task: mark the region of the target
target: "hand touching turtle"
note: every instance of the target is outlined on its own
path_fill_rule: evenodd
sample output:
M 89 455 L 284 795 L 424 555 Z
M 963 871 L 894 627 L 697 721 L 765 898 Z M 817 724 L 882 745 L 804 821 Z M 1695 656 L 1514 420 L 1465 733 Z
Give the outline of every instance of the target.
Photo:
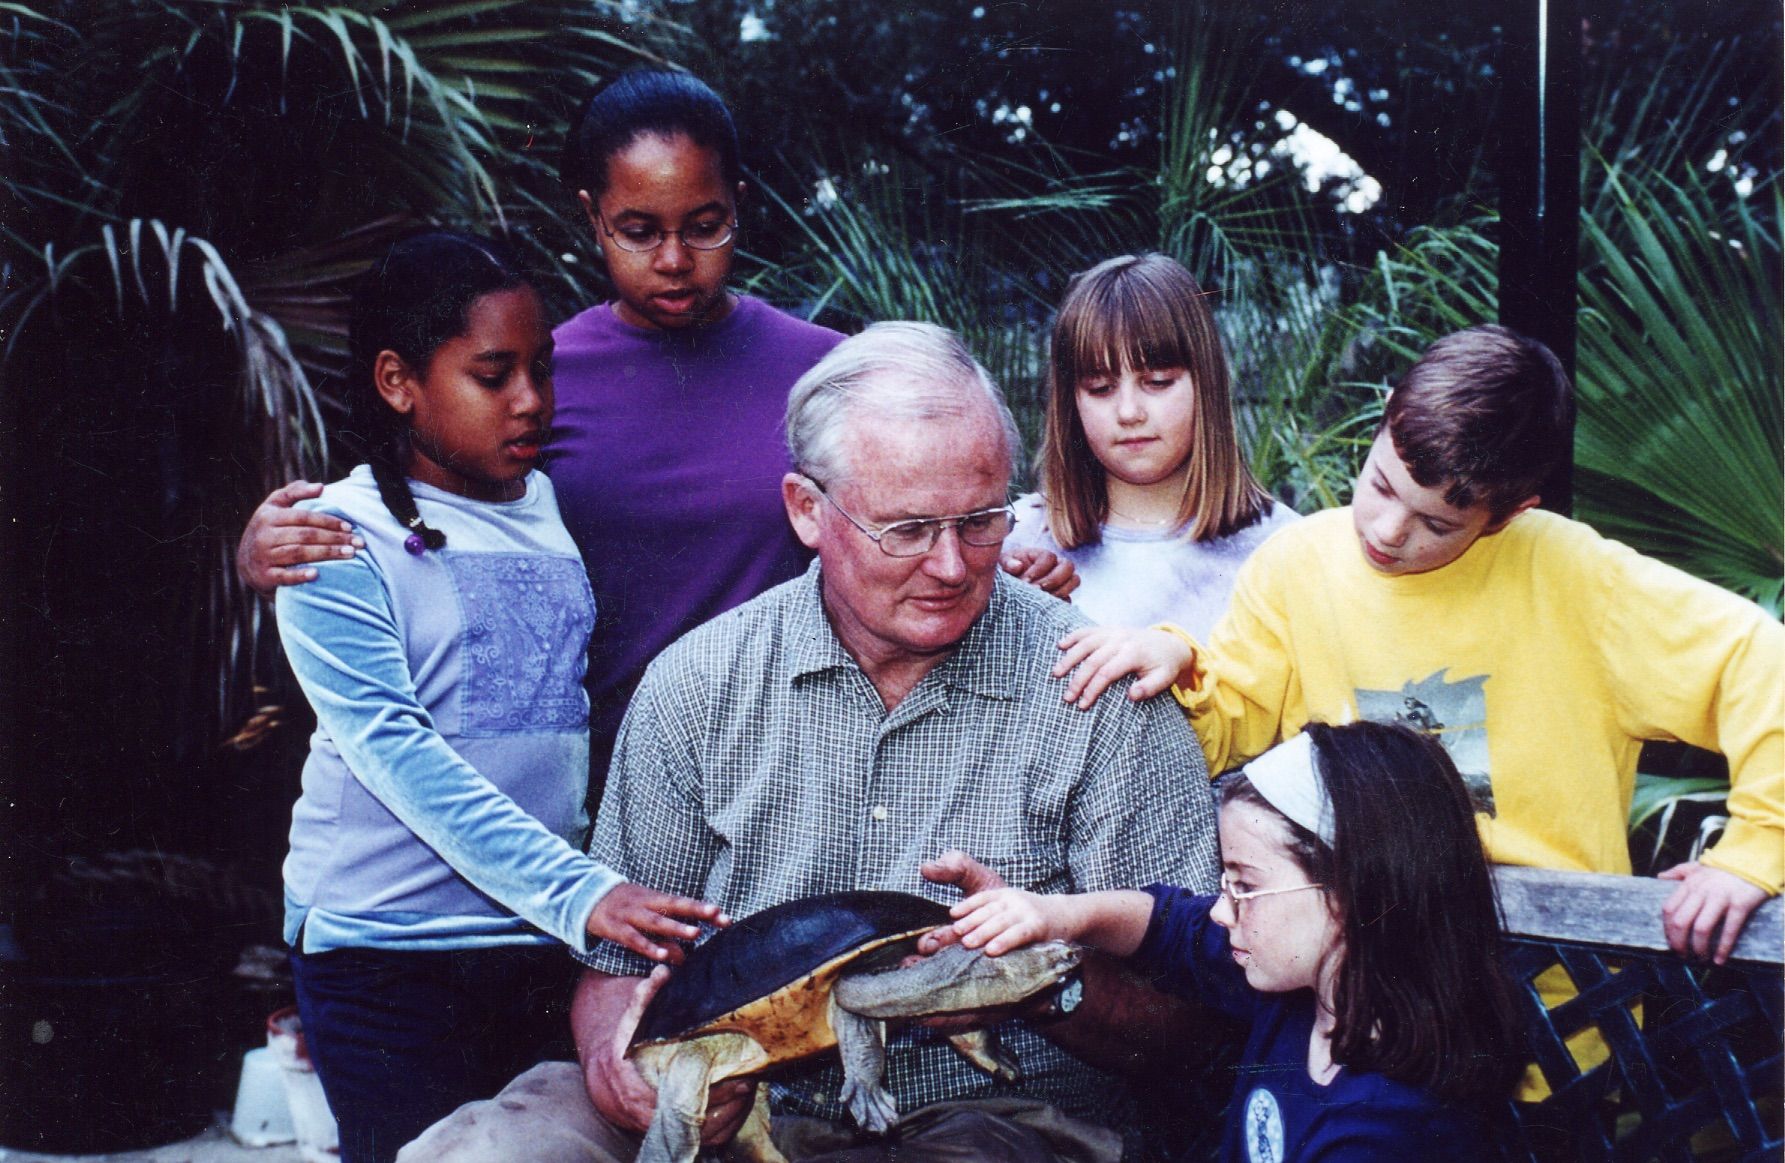
M 802 898 L 763 910 L 702 945 L 649 998 L 625 1052 L 641 1087 L 655 1087 L 656 1111 L 639 1154 L 640 1163 L 691 1163 L 708 1134 L 716 1085 L 825 1052 L 840 1053 L 846 1081 L 839 1098 L 862 1129 L 881 1135 L 897 1124 L 900 1113 L 885 1074 L 886 1023 L 1011 1006 L 1059 984 L 1079 964 L 1079 950 L 1063 943 L 1042 943 L 994 960 L 960 946 L 934 957 L 907 959 L 919 937 L 949 922 L 946 906 L 906 894 L 863 891 Z M 951 1034 L 949 1042 L 974 1065 L 1008 1081 L 1020 1076 L 1015 1064 L 1000 1052 L 988 1031 Z M 760 1098 L 738 1135 L 758 1159 L 776 1159 L 768 1139 L 768 1107 Z M 611 1089 L 599 1077 L 590 1094 Z
M 690 942 L 699 937 L 701 929 L 676 918 L 701 921 L 720 927 L 730 926 L 731 921 L 715 904 L 662 892 L 635 883 L 623 882 L 603 896 L 588 917 L 585 927 L 591 938 L 609 940 L 660 963 L 679 965 L 685 960 L 682 947 L 672 941 L 654 942 L 652 936 Z

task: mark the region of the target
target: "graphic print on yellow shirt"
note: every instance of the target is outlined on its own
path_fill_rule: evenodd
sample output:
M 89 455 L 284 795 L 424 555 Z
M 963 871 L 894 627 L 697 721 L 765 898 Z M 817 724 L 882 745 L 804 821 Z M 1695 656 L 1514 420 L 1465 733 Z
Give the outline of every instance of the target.
M 1475 675 L 1455 681 L 1447 680 L 1448 667 L 1417 681 L 1408 681 L 1397 690 L 1355 689 L 1356 703 L 1360 717 L 1374 722 L 1399 723 L 1438 738 L 1461 773 L 1478 812 L 1497 817 L 1489 756 L 1485 686 L 1490 675 Z

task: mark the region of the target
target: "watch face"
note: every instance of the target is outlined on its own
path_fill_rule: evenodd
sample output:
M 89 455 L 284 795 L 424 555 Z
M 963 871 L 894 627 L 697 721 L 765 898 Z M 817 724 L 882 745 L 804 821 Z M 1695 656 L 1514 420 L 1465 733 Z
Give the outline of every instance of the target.
M 1066 982 L 1058 994 L 1056 1004 L 1059 1012 L 1063 1015 L 1072 1013 L 1083 1000 L 1084 986 L 1082 977 L 1075 975 Z

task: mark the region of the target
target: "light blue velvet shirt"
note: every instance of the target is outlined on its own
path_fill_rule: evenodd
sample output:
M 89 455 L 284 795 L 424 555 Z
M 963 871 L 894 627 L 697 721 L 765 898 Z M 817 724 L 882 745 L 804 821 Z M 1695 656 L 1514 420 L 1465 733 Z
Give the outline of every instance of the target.
M 423 520 L 447 534 L 447 547 L 412 556 L 402 546 L 408 534 L 382 503 L 368 468 L 362 465 L 303 507 L 346 518 L 367 543 L 354 559 L 322 563 L 313 582 L 279 589 L 278 627 L 288 658 L 319 719 L 293 819 L 285 867 L 285 938 L 310 953 L 341 947 L 455 949 L 556 939 L 584 951 L 586 917 L 619 877 L 578 850 L 587 830 L 588 702 L 582 684 L 595 607 L 582 563 L 562 523 L 549 479 L 532 472 L 523 498 L 507 503 L 473 502 L 411 481 Z

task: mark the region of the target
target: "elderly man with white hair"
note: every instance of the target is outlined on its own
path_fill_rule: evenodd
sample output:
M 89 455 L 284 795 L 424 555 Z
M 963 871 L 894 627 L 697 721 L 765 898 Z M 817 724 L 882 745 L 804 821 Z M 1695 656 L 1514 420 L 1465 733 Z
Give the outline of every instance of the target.
M 717 902 L 734 918 L 813 894 L 862 889 L 909 891 L 950 903 L 991 876 L 1038 892 L 1079 892 L 1169 882 L 1214 892 L 1219 864 L 1206 766 L 1175 706 L 1105 697 L 1087 714 L 1063 702 L 1063 681 L 1051 676 L 1060 637 L 1085 622 L 1070 606 L 1000 573 L 999 550 L 1014 520 L 1007 498 L 1019 438 L 1000 391 L 952 333 L 927 324 L 885 323 L 841 343 L 792 388 L 786 419 L 794 471 L 782 483 L 788 519 L 817 559 L 807 573 L 695 629 L 655 659 L 633 699 L 622 729 L 590 852 L 632 881 Z M 1133 1104 L 1123 1084 L 1078 1056 L 1113 1064 L 1137 1047 L 1193 1045 L 1186 1014 L 1093 958 L 1076 989 L 1003 1017 L 1002 1046 L 1021 1063 L 1021 1081 L 1002 1083 L 963 1061 L 936 1030 L 911 1025 L 889 1038 L 887 1081 L 902 1114 L 895 1140 L 859 1136 L 839 1102 L 840 1067 L 822 1060 L 771 1078 L 775 1141 L 791 1160 L 1114 1160 L 1133 1144 Z M 656 1095 L 624 1057 L 651 963 L 607 944 L 590 954 L 571 1015 L 582 1066 L 549 1062 L 521 1076 L 493 1101 L 467 1106 L 406 1149 L 409 1159 L 630 1160 L 652 1115 Z M 704 1140 L 725 1143 L 747 1114 L 754 1088 L 737 1080 L 713 1087 Z

